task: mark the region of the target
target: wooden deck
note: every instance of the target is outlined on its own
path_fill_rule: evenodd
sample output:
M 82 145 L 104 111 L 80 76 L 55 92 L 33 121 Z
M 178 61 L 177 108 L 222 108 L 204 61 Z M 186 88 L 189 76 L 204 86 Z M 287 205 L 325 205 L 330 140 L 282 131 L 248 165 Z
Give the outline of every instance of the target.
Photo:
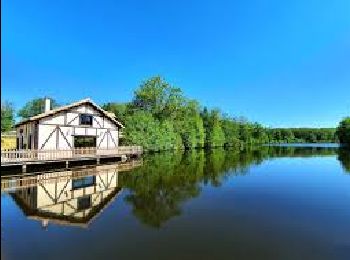
M 65 181 L 83 177 L 87 176 L 91 176 L 100 174 L 111 169 L 120 173 L 121 172 L 129 171 L 140 166 L 142 166 L 143 162 L 142 160 L 132 160 L 130 161 L 116 164 L 99 166 L 99 169 L 93 168 L 80 168 L 74 169 L 74 172 L 70 169 L 62 171 L 58 171 L 48 172 L 44 174 L 36 173 L 16 175 L 6 176 L 1 176 L 1 192 L 15 189 L 19 189 L 37 186 L 37 185 L 42 184 L 54 183 L 60 181 Z
M 1 167 L 6 168 L 14 166 L 22 166 L 22 172 L 26 172 L 26 165 L 34 165 L 58 163 L 66 163 L 67 169 L 70 162 L 77 161 L 87 161 L 96 160 L 96 163 L 99 164 L 101 159 L 106 158 L 119 158 L 122 160 L 132 157 L 139 157 L 143 152 L 142 147 L 138 146 L 121 146 L 114 149 L 97 149 L 94 147 L 78 148 L 66 150 L 1 150 Z

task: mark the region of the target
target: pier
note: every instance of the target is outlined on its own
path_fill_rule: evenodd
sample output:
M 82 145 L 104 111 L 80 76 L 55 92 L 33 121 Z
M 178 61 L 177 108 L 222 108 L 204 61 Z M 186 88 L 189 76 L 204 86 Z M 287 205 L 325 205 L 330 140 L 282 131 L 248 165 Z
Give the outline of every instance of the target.
M 63 150 L 1 150 L 1 169 L 4 170 L 11 168 L 21 167 L 21 170 L 24 174 L 27 170 L 27 166 L 33 165 L 37 166 L 55 164 L 65 165 L 66 168 L 70 168 L 70 164 L 75 164 L 77 163 L 81 165 L 88 164 L 92 162 L 96 164 L 100 164 L 100 161 L 106 159 L 114 159 L 117 161 L 124 161 L 130 158 L 140 157 L 143 152 L 142 146 L 121 146 L 112 149 L 91 147 L 86 147 Z

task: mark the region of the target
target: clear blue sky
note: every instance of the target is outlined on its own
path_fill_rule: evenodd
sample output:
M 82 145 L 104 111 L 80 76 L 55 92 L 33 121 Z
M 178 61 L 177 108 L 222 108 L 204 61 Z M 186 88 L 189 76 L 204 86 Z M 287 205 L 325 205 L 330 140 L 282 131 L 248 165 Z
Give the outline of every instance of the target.
M 223 112 L 236 116 L 243 116 L 268 126 L 297 127 L 303 126 L 320 127 L 334 127 L 343 116 L 350 115 L 350 0 L 320 0 L 260 1 L 256 0 L 226 1 L 101 1 L 32 1 L 2 0 L 1 5 L 1 35 L 2 39 L 1 58 L 1 70 L 2 98 L 13 102 L 16 108 L 20 108 L 29 99 L 49 95 L 64 103 L 90 97 L 98 103 L 130 100 L 134 90 L 141 81 L 153 75 L 161 75 L 171 83 L 182 88 L 188 97 L 197 99 L 204 105 L 221 108 Z

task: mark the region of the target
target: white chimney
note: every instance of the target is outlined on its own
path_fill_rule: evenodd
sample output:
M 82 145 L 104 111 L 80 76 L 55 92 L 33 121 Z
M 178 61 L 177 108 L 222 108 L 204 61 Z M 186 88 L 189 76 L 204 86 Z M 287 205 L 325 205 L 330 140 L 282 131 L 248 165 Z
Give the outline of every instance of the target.
M 45 107 L 44 111 L 45 113 L 51 110 L 51 100 L 49 98 L 45 98 Z

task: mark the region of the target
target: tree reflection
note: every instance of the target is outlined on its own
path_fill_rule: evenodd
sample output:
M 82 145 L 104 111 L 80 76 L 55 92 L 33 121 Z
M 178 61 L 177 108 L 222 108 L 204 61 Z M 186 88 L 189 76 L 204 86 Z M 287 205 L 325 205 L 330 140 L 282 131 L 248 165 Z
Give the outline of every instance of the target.
M 144 224 L 154 227 L 159 228 L 170 219 L 181 214 L 181 205 L 186 201 L 199 195 L 204 184 L 216 187 L 220 186 L 227 177 L 232 176 L 244 175 L 248 173 L 251 166 L 260 164 L 267 159 L 277 157 L 302 157 L 335 155 L 337 152 L 337 148 L 318 148 L 312 147 L 308 148 L 294 147 L 272 147 L 267 146 L 240 152 L 236 150 L 215 149 L 208 151 L 202 150 L 190 151 L 183 153 L 161 153 L 145 156 L 142 167 L 138 168 L 127 174 L 121 175 L 121 180 L 122 186 L 129 189 L 129 193 L 126 196 L 125 200 L 133 206 L 133 214 Z M 338 157 L 349 170 L 349 157 L 345 161 L 346 155 L 342 153 Z
M 123 186 L 129 188 L 130 192 L 126 197 L 126 201 L 132 205 L 134 215 L 144 223 L 153 227 L 159 227 L 172 217 L 181 214 L 181 204 L 188 199 L 193 198 L 199 195 L 203 184 L 207 185 L 220 186 L 224 177 L 234 174 L 245 174 L 248 166 L 253 162 L 252 157 L 246 156 L 234 151 L 226 151 L 222 149 L 217 149 L 209 152 L 202 150 L 176 154 L 166 153 L 148 155 L 144 160 L 144 166 L 139 168 L 128 174 L 122 175 L 121 180 Z
M 350 174 L 350 149 L 346 148 L 340 148 L 338 154 L 338 159 L 341 163 L 343 167 L 348 174 Z
M 200 188 L 198 184 L 198 178 L 203 175 L 204 154 L 199 152 L 188 155 L 176 154 L 159 154 L 147 156 L 144 161 L 144 166 L 128 174 L 122 175 L 122 180 L 123 186 L 130 189 L 130 193 L 126 197 L 126 201 L 133 205 L 133 214 L 145 224 L 155 227 L 160 227 L 162 223 L 174 216 L 179 215 L 181 211 L 180 207 L 181 203 L 189 198 L 195 197 L 200 193 Z

